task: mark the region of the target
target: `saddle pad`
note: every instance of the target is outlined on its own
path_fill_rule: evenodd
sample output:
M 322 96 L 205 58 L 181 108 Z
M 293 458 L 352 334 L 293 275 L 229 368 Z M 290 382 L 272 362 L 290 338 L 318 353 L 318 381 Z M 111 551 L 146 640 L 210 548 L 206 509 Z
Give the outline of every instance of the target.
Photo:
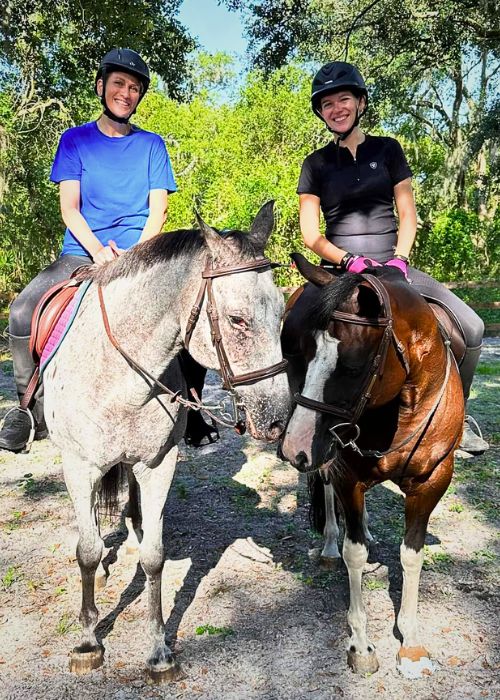
M 48 338 L 43 348 L 40 360 L 40 375 L 41 375 L 59 348 L 71 326 L 86 292 L 90 285 L 91 281 L 87 281 L 82 283 L 74 296 L 70 301 L 59 318 Z

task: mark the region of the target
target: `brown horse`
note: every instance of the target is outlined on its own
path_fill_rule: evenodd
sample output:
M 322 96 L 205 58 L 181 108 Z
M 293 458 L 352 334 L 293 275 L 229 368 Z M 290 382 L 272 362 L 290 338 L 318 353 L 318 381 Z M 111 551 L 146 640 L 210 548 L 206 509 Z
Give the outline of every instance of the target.
M 322 268 L 313 265 L 298 254 L 295 259 L 301 273 L 311 282 L 296 299 L 286 318 L 282 334 L 283 351 L 289 362 L 289 377 L 296 404 L 281 446 L 282 456 L 302 472 L 318 473 L 332 486 L 344 514 L 346 531 L 342 554 L 349 573 L 350 589 L 348 663 L 356 672 L 374 672 L 379 668 L 373 644 L 368 639 L 361 593 L 361 575 L 368 556 L 368 535 L 364 514 L 364 494 L 371 486 L 390 479 L 405 493 L 405 533 L 400 552 L 404 576 L 401 607 L 397 620 L 403 640 L 398 656 L 398 669 L 410 679 L 433 671 L 429 655 L 418 639 L 417 626 L 418 587 L 423 558 L 423 547 L 429 516 L 451 482 L 454 452 L 460 442 L 464 413 L 463 396 L 459 375 L 448 344 L 444 342 L 435 316 L 425 300 L 411 287 L 399 271 L 384 267 L 365 275 L 346 274 L 338 279 Z M 326 502 L 327 528 L 334 523 L 333 490 Z

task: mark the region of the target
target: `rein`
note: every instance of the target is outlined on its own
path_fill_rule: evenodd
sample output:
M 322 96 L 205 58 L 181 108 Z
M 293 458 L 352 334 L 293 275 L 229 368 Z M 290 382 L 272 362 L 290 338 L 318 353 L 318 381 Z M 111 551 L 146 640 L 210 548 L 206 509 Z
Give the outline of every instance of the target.
M 216 405 L 204 405 L 194 389 L 190 389 L 193 400 L 183 398 L 181 392 L 172 390 L 156 378 L 126 352 L 121 346 L 111 330 L 103 296 L 102 287 L 98 285 L 98 297 L 105 330 L 108 338 L 113 346 L 124 358 L 138 374 L 149 380 L 171 398 L 172 403 L 176 402 L 193 410 L 203 411 L 218 423 L 227 427 L 235 427 L 243 432 L 244 423 L 238 420 L 238 411 L 244 408 L 244 404 L 238 401 L 234 387 L 259 381 L 276 375 L 284 371 L 287 365 L 286 359 L 263 369 L 237 375 L 232 371 L 220 331 L 219 319 L 212 287 L 213 278 L 250 271 L 271 269 L 276 265 L 265 258 L 229 267 L 213 268 L 213 261 L 210 257 L 211 267 L 207 266 L 202 273 L 202 281 L 193 307 L 187 322 L 184 345 L 187 350 L 202 307 L 205 296 L 207 294 L 207 311 L 213 343 L 219 360 L 224 389 L 229 392 L 232 406 L 228 409 L 224 400 Z M 221 416 L 214 415 L 213 411 L 219 411 Z
M 379 318 L 360 317 L 354 314 L 338 311 L 332 312 L 332 318 L 338 321 L 351 324 L 385 328 L 369 372 L 368 378 L 353 409 L 346 409 L 330 404 L 312 399 L 298 393 L 293 396 L 297 404 L 315 411 L 340 417 L 346 421 L 328 429 L 333 438 L 330 448 L 336 442 L 342 449 L 350 447 L 361 456 L 379 458 L 396 451 L 410 442 L 426 425 L 436 410 L 442 398 L 448 381 L 451 364 L 451 351 L 449 342 L 447 342 L 447 364 L 444 379 L 436 400 L 430 410 L 412 433 L 397 445 L 385 451 L 371 450 L 363 450 L 356 443 L 360 435 L 358 421 L 365 409 L 371 397 L 373 387 L 377 379 L 383 375 L 389 344 L 393 342 L 397 354 L 407 374 L 409 373 L 409 362 L 403 345 L 396 336 L 393 327 L 393 319 L 389 296 L 384 286 L 377 278 L 366 275 L 362 275 L 367 282 L 373 287 L 377 294 L 381 303 L 383 316 Z M 345 427 L 354 431 L 354 436 L 346 442 L 337 433 L 338 429 Z

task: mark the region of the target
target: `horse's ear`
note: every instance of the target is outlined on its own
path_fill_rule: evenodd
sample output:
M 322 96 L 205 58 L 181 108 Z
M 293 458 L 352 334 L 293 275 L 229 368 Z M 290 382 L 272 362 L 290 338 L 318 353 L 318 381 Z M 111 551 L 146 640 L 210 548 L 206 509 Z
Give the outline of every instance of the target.
M 257 250 L 258 251 L 263 253 L 274 226 L 274 200 L 270 200 L 261 207 L 254 220 L 251 226 L 249 234 Z
M 293 260 L 296 264 L 299 271 L 305 279 L 317 286 L 322 287 L 332 282 L 333 276 L 322 267 L 315 265 L 310 262 L 300 253 L 292 253 L 291 256 Z
M 380 314 L 382 309 L 380 300 L 375 290 L 369 284 L 361 284 L 358 288 L 358 294 L 357 299 L 359 310 L 359 315 L 371 318 L 377 318 Z
M 195 211 L 196 219 L 201 233 L 214 259 L 214 260 L 220 258 L 225 252 L 229 252 L 229 248 L 217 231 L 205 223 L 198 212 L 199 211 Z

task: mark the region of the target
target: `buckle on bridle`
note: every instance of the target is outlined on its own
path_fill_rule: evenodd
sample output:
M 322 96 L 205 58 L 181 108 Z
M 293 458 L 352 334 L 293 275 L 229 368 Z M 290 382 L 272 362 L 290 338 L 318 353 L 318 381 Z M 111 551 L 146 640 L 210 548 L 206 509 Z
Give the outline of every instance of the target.
M 362 453 L 355 441 L 359 438 L 360 434 L 360 429 L 358 425 L 353 423 L 341 423 L 329 429 L 334 441 L 339 445 L 341 449 L 345 449 L 346 447 L 350 447 L 354 450 L 359 454 L 363 454 Z M 352 427 L 355 431 L 355 435 L 351 439 L 346 442 L 338 435 L 336 431 L 340 428 L 345 427 Z

